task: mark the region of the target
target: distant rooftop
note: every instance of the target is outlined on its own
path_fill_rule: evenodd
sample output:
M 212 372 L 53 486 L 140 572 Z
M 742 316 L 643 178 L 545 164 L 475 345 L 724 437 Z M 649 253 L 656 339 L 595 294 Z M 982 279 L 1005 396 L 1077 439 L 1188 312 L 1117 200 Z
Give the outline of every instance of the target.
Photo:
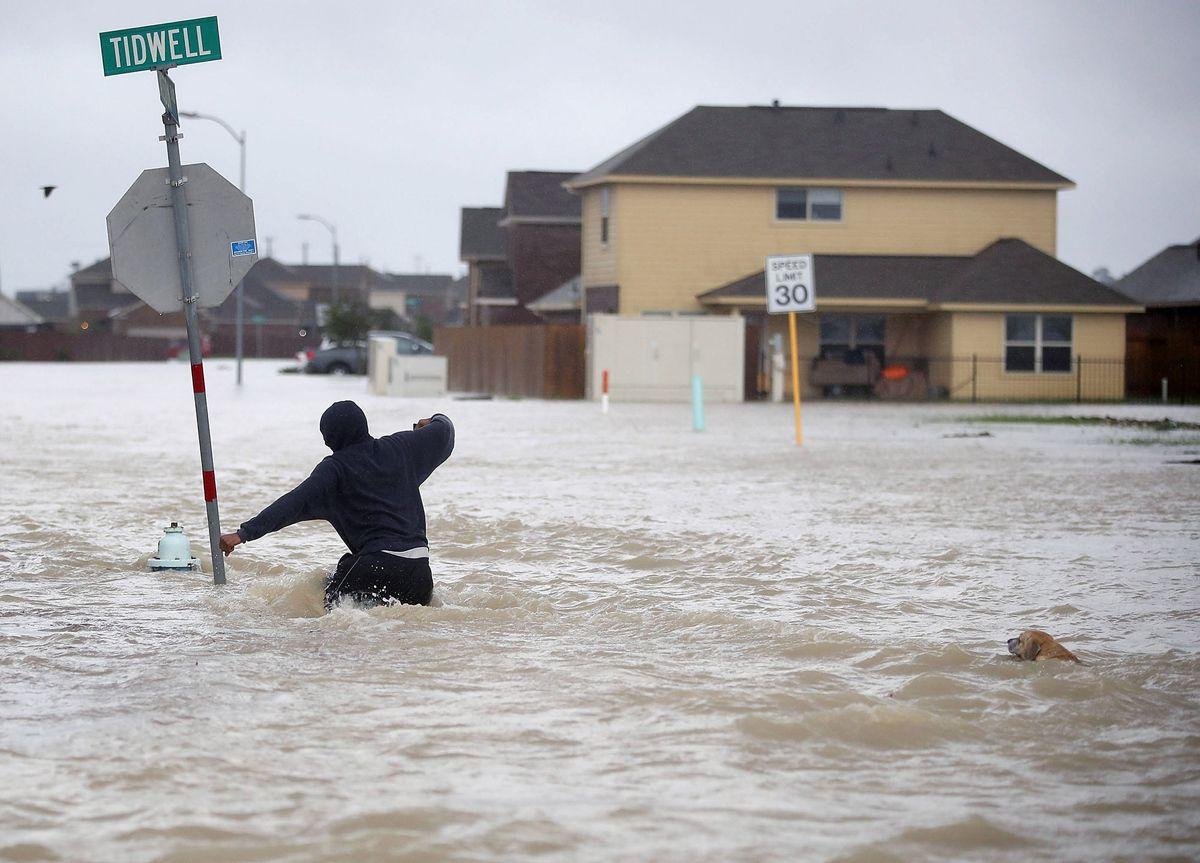
M 461 211 L 460 234 L 460 260 L 489 259 L 503 260 L 506 254 L 503 230 L 499 226 L 499 222 L 503 215 L 503 208 L 495 207 L 464 207 Z
M 574 171 L 561 172 L 547 171 L 511 171 L 507 173 L 504 219 L 528 219 L 581 220 L 581 199 L 564 189 L 563 184 L 579 173 Z
M 573 186 L 589 185 L 611 175 L 726 178 L 772 178 L 1026 183 L 1063 187 L 1074 185 L 1069 179 L 940 110 L 868 108 L 754 106 L 740 107 L 699 106 L 570 181 Z
M 42 318 L 19 301 L 0 294 L 0 328 L 22 328 L 38 326 L 44 322 Z
M 1147 306 L 1200 305 L 1200 238 L 1195 243 L 1168 246 L 1115 283 L 1114 287 L 1122 293 Z
M 48 321 L 65 321 L 72 317 L 71 304 L 71 293 L 67 290 L 30 290 L 16 292 L 16 300 L 35 314 Z
M 455 278 L 448 274 L 419 274 L 387 273 L 386 276 L 390 283 L 386 289 L 402 291 L 409 295 L 416 296 L 444 296 L 448 293 Z

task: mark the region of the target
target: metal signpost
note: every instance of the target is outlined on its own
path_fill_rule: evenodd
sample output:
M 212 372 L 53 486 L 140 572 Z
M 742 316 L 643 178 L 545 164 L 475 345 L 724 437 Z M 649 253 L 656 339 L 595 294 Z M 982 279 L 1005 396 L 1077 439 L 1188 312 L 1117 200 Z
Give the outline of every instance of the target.
M 789 314 L 789 322 L 793 399 L 794 403 L 796 444 L 802 445 L 801 399 L 800 395 L 796 319 L 796 312 L 815 312 L 815 277 L 812 254 L 786 256 L 769 256 L 765 262 L 767 311 L 771 314 Z
M 114 278 L 161 314 L 182 309 L 186 324 L 214 583 L 225 584 L 224 560 L 219 547 L 220 524 L 196 305 L 211 307 L 221 304 L 257 259 L 252 202 L 206 164 L 182 165 L 179 152 L 179 113 L 169 67 L 221 59 L 217 18 L 211 17 L 101 33 L 100 39 L 105 76 L 155 69 L 164 112 L 162 117 L 169 167 L 144 171 L 109 214 L 107 221 Z

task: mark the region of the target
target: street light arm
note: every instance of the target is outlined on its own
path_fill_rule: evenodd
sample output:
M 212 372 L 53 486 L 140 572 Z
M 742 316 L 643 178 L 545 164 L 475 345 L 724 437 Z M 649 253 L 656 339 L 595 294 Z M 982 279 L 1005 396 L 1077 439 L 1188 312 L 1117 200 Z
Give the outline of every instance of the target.
M 239 144 L 244 144 L 245 132 L 239 133 L 228 123 L 217 116 L 198 112 L 188 111 L 180 111 L 178 115 L 191 119 L 198 119 L 209 120 L 217 123 L 223 127 Z
M 336 242 L 336 226 L 319 216 L 310 214 L 300 214 L 296 217 L 300 220 L 314 221 L 323 225 L 331 234 Z

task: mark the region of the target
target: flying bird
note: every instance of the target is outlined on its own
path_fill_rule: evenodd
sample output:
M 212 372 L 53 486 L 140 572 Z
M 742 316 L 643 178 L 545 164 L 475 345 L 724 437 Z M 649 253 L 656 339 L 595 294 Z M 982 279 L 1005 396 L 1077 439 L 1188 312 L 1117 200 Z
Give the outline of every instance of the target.
M 48 198 L 51 194 L 58 186 L 52 185 L 47 186 L 42 186 L 43 197 Z

